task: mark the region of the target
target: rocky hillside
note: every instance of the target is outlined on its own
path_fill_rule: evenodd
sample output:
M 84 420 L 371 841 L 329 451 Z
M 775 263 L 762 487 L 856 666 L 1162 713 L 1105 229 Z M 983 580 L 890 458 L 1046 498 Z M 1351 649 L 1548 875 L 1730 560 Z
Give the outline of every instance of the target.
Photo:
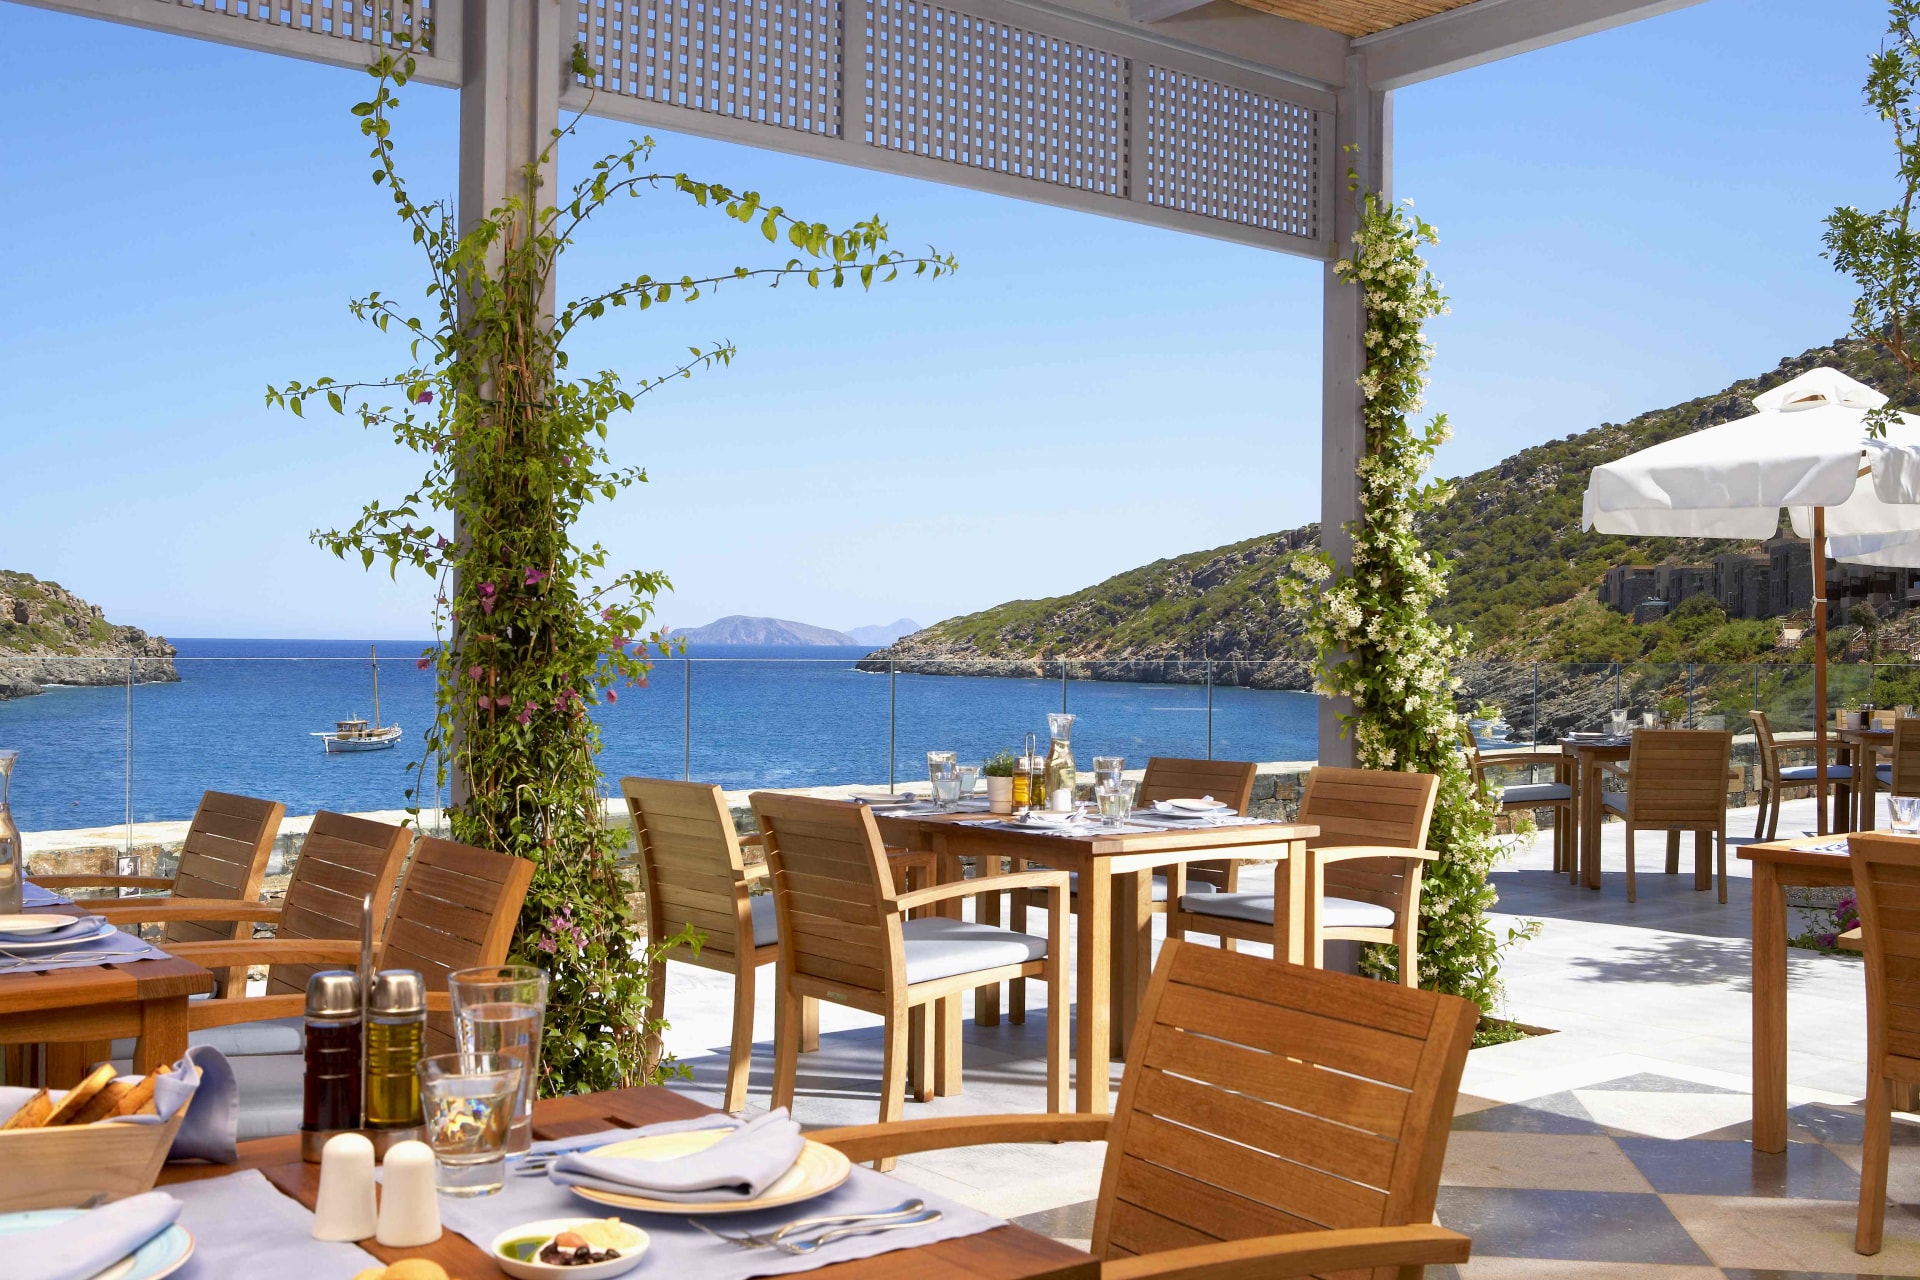
M 1442 616 L 1473 631 L 1480 657 L 1549 661 L 1694 661 L 1732 663 L 1778 654 L 1780 620 L 1728 621 L 1717 612 L 1636 627 L 1597 604 L 1594 591 L 1607 568 L 1617 563 L 1697 562 L 1740 545 L 1702 540 L 1640 539 L 1580 532 L 1581 499 L 1591 467 L 1661 441 L 1750 414 L 1752 396 L 1821 364 L 1831 365 L 1886 392 L 1900 408 L 1920 408 L 1920 391 L 1881 349 L 1846 340 L 1783 360 L 1775 369 L 1694 400 L 1543 443 L 1458 481 L 1456 498 L 1425 522 L 1424 537 L 1451 560 L 1454 576 Z M 1316 524 L 1154 563 L 1061 598 L 1016 601 L 934 625 L 870 656 L 870 665 L 897 660 L 903 669 L 960 673 L 1054 659 L 1103 660 L 1088 673 L 1096 678 L 1178 680 L 1199 675 L 1179 663 L 1215 658 L 1214 680 L 1276 688 L 1306 688 L 1306 657 L 1297 622 L 1278 606 L 1272 586 L 1290 552 L 1317 543 Z
M 151 637 L 136 627 L 109 624 L 101 610 L 58 585 L 24 573 L 0 570 L 0 699 L 40 694 L 46 684 L 109 685 L 125 683 L 129 659 L 134 659 L 135 680 L 142 682 L 179 680 L 172 660 L 176 651 L 163 637 Z

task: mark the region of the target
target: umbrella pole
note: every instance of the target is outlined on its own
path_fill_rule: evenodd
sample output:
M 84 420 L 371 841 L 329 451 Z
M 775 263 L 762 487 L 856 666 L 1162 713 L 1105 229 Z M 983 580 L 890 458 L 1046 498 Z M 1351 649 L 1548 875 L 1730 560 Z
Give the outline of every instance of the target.
M 1811 536 L 1812 600 L 1816 649 L 1814 672 L 1814 709 L 1816 741 L 1817 829 L 1819 835 L 1828 835 L 1829 783 L 1828 771 L 1827 652 L 1827 616 L 1825 592 L 1825 543 L 1824 507 L 1814 507 L 1812 513 L 1813 526 Z

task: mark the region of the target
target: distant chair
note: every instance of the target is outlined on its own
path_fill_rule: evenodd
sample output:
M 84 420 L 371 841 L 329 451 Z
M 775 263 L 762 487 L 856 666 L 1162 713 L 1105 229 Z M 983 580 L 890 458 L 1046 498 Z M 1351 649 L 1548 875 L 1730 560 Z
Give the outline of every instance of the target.
M 120 924 L 153 921 L 156 916 L 137 914 L 176 898 L 256 904 L 285 810 L 282 803 L 207 790 L 201 800 L 187 832 L 174 877 L 97 874 L 32 876 L 35 883 L 50 890 L 114 887 L 164 891 L 128 898 L 82 899 L 75 904 Z M 199 915 L 166 923 L 161 944 L 234 939 L 250 935 L 251 925 L 244 919 Z M 216 990 L 222 994 L 246 981 L 243 969 L 216 973 Z
M 1573 791 L 1569 773 L 1572 761 L 1563 754 L 1547 758 L 1555 767 L 1556 781 L 1549 783 L 1530 782 L 1513 785 L 1492 785 L 1491 793 L 1501 814 L 1524 810 L 1536 813 L 1543 809 L 1553 812 L 1553 870 L 1578 878 L 1573 835 L 1574 813 Z M 1470 730 L 1463 723 L 1460 732 L 1471 773 L 1475 784 L 1488 784 L 1488 773 L 1520 769 L 1532 770 L 1542 759 L 1529 753 L 1503 757 L 1491 756 L 1481 751 Z
M 1878 768 L 1878 782 L 1893 796 L 1911 797 L 1920 796 L 1920 718 L 1904 717 L 1895 720 L 1892 726 L 1894 734 L 1891 764 Z
M 1280 1280 L 1283 1276 L 1418 1277 L 1424 1265 L 1464 1262 L 1472 1240 L 1433 1224 L 1436 1200 L 1459 1082 L 1480 1011 L 1467 1000 L 1169 940 L 1152 975 L 1114 1114 L 953 1116 L 817 1131 L 809 1135 L 860 1162 L 977 1144 L 1105 1140 L 1108 1147 L 1089 1243 L 1106 1276 L 1131 1280 Z M 1048 1275 L 1099 1275 L 1083 1263 Z
M 734 975 L 735 983 L 730 1051 L 723 1101 L 724 1110 L 738 1113 L 745 1105 L 750 1074 L 757 970 L 778 960 L 776 911 L 771 893 L 752 895 L 751 887 L 768 876 L 766 864 L 746 865 L 732 815 L 719 785 L 626 776 L 620 782 L 633 822 L 647 907 L 647 938 L 656 945 L 690 927 L 698 934 L 699 946 L 679 945 L 655 958 L 649 972 L 649 1018 L 664 1017 L 667 959 Z M 808 1047 L 817 1047 L 817 1002 L 805 1002 L 802 1036 Z
M 815 998 L 876 1014 L 885 1019 L 879 1120 L 898 1121 L 905 1098 L 909 1056 L 932 1059 L 930 1044 L 909 1045 L 911 1027 L 930 1040 L 934 1019 L 911 1020 L 909 1012 L 947 1000 L 956 1012 L 961 995 L 974 987 L 1032 976 L 1044 977 L 1048 988 L 1047 1111 L 1065 1110 L 1068 1085 L 1067 1051 L 1069 1028 L 1066 874 L 1052 870 L 1005 876 L 1000 887 L 1016 891 L 1040 888 L 1049 894 L 1049 934 L 1041 937 L 939 915 L 908 919 L 909 911 L 958 901 L 979 892 L 979 881 L 962 881 L 901 894 L 871 809 L 866 805 L 761 791 L 750 798 L 772 870 L 778 925 L 779 969 L 772 1106 L 790 1106 L 796 1089 L 802 1000 Z
M 1642 728 L 1634 732 L 1625 769 L 1617 763 L 1602 764 L 1602 772 L 1626 779 L 1627 791 L 1601 793 L 1603 810 L 1623 819 L 1626 825 L 1627 901 L 1637 901 L 1635 837 L 1643 829 L 1695 832 L 1696 890 L 1708 888 L 1710 854 L 1717 839 L 1718 899 L 1727 902 L 1726 861 L 1726 820 L 1732 735 L 1731 731 Z M 1677 863 L 1670 863 L 1669 873 L 1677 870 Z
M 1776 838 L 1781 803 L 1784 790 L 1817 787 L 1817 769 L 1815 765 L 1784 765 L 1781 758 L 1787 753 L 1813 752 L 1818 748 L 1816 742 L 1780 742 L 1774 734 L 1766 711 L 1754 710 L 1748 713 L 1755 732 L 1759 767 L 1760 794 L 1755 833 L 1755 840 L 1772 840 Z M 1853 771 L 1851 767 L 1829 762 L 1828 773 L 1837 807 L 1850 802 Z M 1833 752 L 1844 744 L 1829 743 L 1828 750 Z
M 1440 780 L 1432 774 L 1325 767 L 1310 771 L 1296 821 L 1320 827 L 1320 835 L 1307 840 L 1307 892 L 1312 896 L 1302 907 L 1305 953 L 1310 966 L 1323 965 L 1325 941 L 1346 940 L 1396 945 L 1402 985 L 1418 986 L 1417 935 L 1422 866 L 1434 856 L 1424 848 Z M 1288 955 L 1287 867 L 1277 870 L 1273 894 L 1179 892 L 1167 923 L 1170 938 L 1195 933 L 1273 944 L 1277 957 Z M 1183 868 L 1171 871 L 1174 887 L 1184 890 Z
M 1865 954 L 1867 1029 L 1867 1073 L 1855 1250 L 1870 1256 L 1881 1250 L 1886 1203 L 1892 1111 L 1898 1095 L 1920 1082 L 1920 909 L 1920 839 L 1876 833 L 1860 833 L 1849 837 L 1850 858 Z

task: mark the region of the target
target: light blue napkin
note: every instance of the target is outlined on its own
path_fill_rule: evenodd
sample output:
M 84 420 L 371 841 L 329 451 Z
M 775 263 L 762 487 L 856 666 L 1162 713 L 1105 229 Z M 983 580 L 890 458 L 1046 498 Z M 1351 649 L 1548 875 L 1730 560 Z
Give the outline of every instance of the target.
M 674 1201 L 706 1201 L 735 1198 L 753 1199 L 794 1166 L 806 1141 L 784 1107 L 741 1125 L 706 1150 L 672 1160 L 650 1160 L 602 1155 L 596 1149 L 563 1155 L 549 1168 L 548 1179 L 557 1184 Z M 705 1125 L 682 1123 L 673 1128 L 709 1127 Z
M 170 1073 L 155 1080 L 154 1103 L 157 1114 L 112 1117 L 106 1123 L 145 1125 L 165 1124 L 182 1106 L 189 1108 L 169 1152 L 168 1161 L 195 1159 L 216 1163 L 232 1163 L 236 1160 L 237 1090 L 231 1066 L 216 1048 L 206 1045 L 191 1047 Z M 0 1121 L 7 1119 L 38 1092 L 32 1088 L 0 1086 Z M 0 1267 L 0 1277 L 8 1274 Z
M 6 1255 L 5 1273 L 13 1280 L 90 1280 L 136 1250 L 172 1225 L 181 1212 L 181 1202 L 162 1192 L 150 1192 L 90 1210 L 81 1218 L 0 1238 Z

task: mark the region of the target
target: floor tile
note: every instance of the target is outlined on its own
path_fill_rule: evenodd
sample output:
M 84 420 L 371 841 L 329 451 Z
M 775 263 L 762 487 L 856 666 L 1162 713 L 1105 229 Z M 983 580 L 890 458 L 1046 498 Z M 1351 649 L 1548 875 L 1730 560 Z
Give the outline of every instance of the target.
M 1916 1276 L 1872 1277 L 1856 1271 L 1844 1272 L 1818 1272 L 1763 1270 L 1744 1268 L 1728 1268 L 1719 1273 L 1731 1280 L 1920 1280 Z
M 1788 1108 L 1789 1120 L 1823 1141 L 1857 1146 L 1863 1141 L 1864 1115 L 1860 1106 L 1840 1107 L 1814 1104 Z M 1891 1146 L 1920 1146 L 1920 1123 L 1894 1116 L 1891 1127 Z
M 1450 1138 L 1442 1179 L 1443 1185 L 1648 1193 L 1654 1189 L 1610 1137 L 1603 1134 L 1552 1134 L 1493 1131 L 1455 1131 Z
M 1723 1274 L 1719 1268 L 1705 1265 L 1656 1265 L 1599 1261 L 1553 1260 L 1530 1258 L 1476 1257 L 1457 1269 L 1458 1280 L 1616 1280 L 1718 1280 Z M 1428 1268 L 1429 1280 L 1438 1269 Z
M 1482 1131 L 1555 1134 L 1599 1134 L 1604 1132 L 1572 1092 L 1568 1091 L 1537 1098 L 1525 1103 L 1509 1103 L 1456 1117 L 1452 1126 L 1455 1131 Z
M 1853 1169 L 1822 1145 L 1790 1142 L 1783 1153 L 1756 1152 L 1748 1142 L 1705 1141 L 1670 1141 L 1640 1138 L 1619 1138 L 1618 1146 L 1659 1193 L 1716 1196 L 1790 1197 L 1819 1200 L 1849 1200 L 1859 1195 L 1859 1181 Z
M 1734 1094 L 1742 1091 L 1648 1072 L 1613 1080 L 1581 1086 L 1581 1091 L 1692 1094 Z
M 1715 1264 L 1727 1267 L 1881 1277 L 1920 1275 L 1920 1217 L 1896 1206 L 1888 1209 L 1886 1237 L 1881 1254 L 1866 1258 L 1853 1252 L 1856 1204 L 1853 1200 L 1826 1201 L 1762 1197 L 1665 1195 L 1660 1197 Z
M 1010 1220 L 1015 1224 L 1059 1240 L 1085 1240 L 1091 1238 L 1097 1201 L 1086 1200 L 1038 1212 L 1022 1215 Z
M 1749 1095 L 1726 1092 L 1707 1093 L 1619 1092 L 1581 1089 L 1573 1092 L 1587 1114 L 1603 1127 L 1625 1133 L 1660 1139 L 1687 1139 L 1751 1119 L 1752 1105 Z
M 1658 1196 L 1607 1192 L 1581 1192 L 1503 1188 L 1441 1187 L 1437 1215 L 1442 1225 L 1473 1237 L 1475 1252 L 1498 1257 L 1581 1260 L 1619 1263 L 1706 1264 L 1710 1261 Z

